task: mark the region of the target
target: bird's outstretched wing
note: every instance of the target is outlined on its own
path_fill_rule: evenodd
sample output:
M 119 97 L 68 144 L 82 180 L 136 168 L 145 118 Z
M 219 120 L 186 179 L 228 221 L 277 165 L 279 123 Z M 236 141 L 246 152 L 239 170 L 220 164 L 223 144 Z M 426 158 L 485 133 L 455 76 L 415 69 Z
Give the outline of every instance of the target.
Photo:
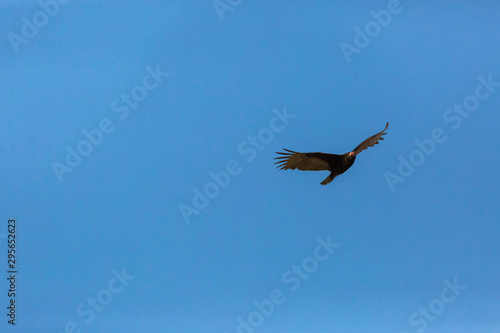
M 342 158 L 340 155 L 320 153 L 301 153 L 282 148 L 287 152 L 277 152 L 277 154 L 284 155 L 274 158 L 278 160 L 275 164 L 277 164 L 277 168 L 281 170 L 292 169 L 296 169 L 306 171 L 312 171 L 331 170 L 333 164 L 340 162 Z
M 386 134 L 387 133 L 383 133 L 387 130 L 389 124 L 387 122 L 385 129 L 382 131 L 370 137 L 365 140 L 354 149 L 353 151 L 356 155 L 358 154 L 362 151 L 379 143 L 378 140 L 383 140 L 382 136 Z

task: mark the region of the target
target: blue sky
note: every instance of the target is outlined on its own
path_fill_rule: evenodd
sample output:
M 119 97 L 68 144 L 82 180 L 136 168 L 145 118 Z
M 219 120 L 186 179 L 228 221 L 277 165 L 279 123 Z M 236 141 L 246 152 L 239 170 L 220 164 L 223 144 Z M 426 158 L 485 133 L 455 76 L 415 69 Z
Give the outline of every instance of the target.
M 4 1 L 0 3 L 0 92 L 1 209 L 0 246 L 1 330 L 15 330 L 7 321 L 7 219 L 14 217 L 17 222 L 16 331 L 21 332 L 463 332 L 498 332 L 500 327 L 499 210 L 499 166 L 500 39 L 497 2 L 415 1 L 313 2 L 199 1 L 61 1 L 42 0 L 41 4 L 34 1 Z M 386 124 L 390 123 L 384 142 L 361 153 L 353 167 L 326 186 L 319 185 L 328 172 L 277 171 L 274 167 L 275 152 L 283 148 L 306 152 L 346 153 Z

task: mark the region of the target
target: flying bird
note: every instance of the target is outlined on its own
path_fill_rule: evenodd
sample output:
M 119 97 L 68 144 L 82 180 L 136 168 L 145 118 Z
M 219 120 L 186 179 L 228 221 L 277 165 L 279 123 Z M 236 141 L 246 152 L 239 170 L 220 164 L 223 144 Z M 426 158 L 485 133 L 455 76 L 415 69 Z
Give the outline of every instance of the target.
M 389 124 L 387 123 L 384 130 L 366 139 L 353 150 L 342 155 L 321 153 L 317 152 L 313 153 L 302 153 L 282 148 L 287 152 L 277 152 L 277 154 L 284 155 L 274 158 L 278 160 L 276 163 L 279 170 L 296 169 L 304 171 L 316 171 L 327 170 L 331 172 L 327 178 L 321 182 L 321 185 L 325 185 L 329 183 L 337 176 L 348 170 L 354 163 L 357 155 L 362 151 L 379 143 L 379 140 L 383 140 L 384 133 L 387 129 Z

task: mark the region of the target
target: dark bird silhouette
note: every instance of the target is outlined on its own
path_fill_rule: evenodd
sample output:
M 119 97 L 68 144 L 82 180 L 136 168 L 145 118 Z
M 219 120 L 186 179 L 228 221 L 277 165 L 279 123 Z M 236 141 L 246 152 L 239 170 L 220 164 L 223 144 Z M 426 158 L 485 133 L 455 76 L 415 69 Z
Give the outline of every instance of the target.
M 379 143 L 379 140 L 383 140 L 384 132 L 388 129 L 388 122 L 384 130 L 366 139 L 352 151 L 341 155 L 321 153 L 317 152 L 313 153 L 301 153 L 282 148 L 287 152 L 277 152 L 277 154 L 284 155 L 274 158 L 279 160 L 275 163 L 280 170 L 295 169 L 306 171 L 316 171 L 327 170 L 331 172 L 327 178 L 321 182 L 322 186 L 329 183 L 337 176 L 348 170 L 354 163 L 357 155 L 362 151 Z

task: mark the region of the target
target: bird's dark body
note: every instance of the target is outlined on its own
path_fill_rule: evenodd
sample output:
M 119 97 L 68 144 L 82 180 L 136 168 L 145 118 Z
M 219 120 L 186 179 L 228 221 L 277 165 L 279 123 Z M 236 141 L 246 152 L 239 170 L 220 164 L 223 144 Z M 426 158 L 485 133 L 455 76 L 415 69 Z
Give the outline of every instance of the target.
M 355 161 L 355 157 L 349 158 L 348 153 L 341 155 L 334 154 L 314 153 L 307 153 L 304 155 L 311 157 L 321 158 L 327 161 L 330 167 L 334 171 L 339 175 L 343 173 L 349 169 L 353 165 Z
M 282 156 L 275 157 L 278 161 L 275 163 L 280 170 L 293 169 L 297 169 L 305 171 L 313 171 L 328 170 L 332 173 L 320 184 L 325 185 L 332 181 L 337 176 L 344 173 L 346 171 L 354 164 L 356 157 L 361 151 L 378 143 L 379 140 L 383 140 L 382 136 L 388 127 L 388 122 L 384 130 L 366 139 L 352 151 L 342 155 L 321 153 L 320 152 L 308 153 L 302 153 L 284 149 L 286 152 L 276 152 Z

